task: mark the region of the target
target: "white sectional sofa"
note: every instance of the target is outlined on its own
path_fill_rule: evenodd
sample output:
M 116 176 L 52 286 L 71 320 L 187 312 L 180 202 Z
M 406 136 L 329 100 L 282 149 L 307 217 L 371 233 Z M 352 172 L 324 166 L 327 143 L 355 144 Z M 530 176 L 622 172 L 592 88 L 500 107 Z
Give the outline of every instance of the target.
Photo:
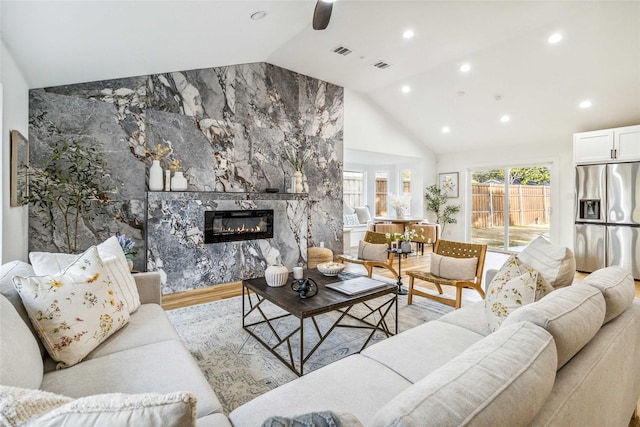
M 260 426 L 269 416 L 291 417 L 331 410 L 346 426 L 451 426 L 464 425 L 487 426 L 627 426 L 634 412 L 640 393 L 640 300 L 634 299 L 635 285 L 629 273 L 616 266 L 596 271 L 580 283 L 553 291 L 542 299 L 514 310 L 496 332 L 490 333 L 485 318 L 484 301 L 468 305 L 439 319 L 401 333 L 367 348 L 360 354 L 350 356 L 304 376 L 263 395 L 234 410 L 230 415 L 233 425 L 245 427 Z
M 144 394 L 188 392 L 197 399 L 195 416 L 173 419 L 174 411 L 144 412 L 138 416 L 145 421 L 132 424 L 129 418 L 90 425 L 193 425 L 189 419 L 195 417 L 197 426 L 260 426 L 271 417 L 292 417 L 324 411 L 340 419 L 343 426 L 452 426 L 456 425 L 563 426 L 628 426 L 640 394 L 640 300 L 634 299 L 635 287 L 631 274 L 615 266 L 599 270 L 579 283 L 555 290 L 540 300 L 513 311 L 496 332 L 491 333 L 486 322 L 484 301 L 468 305 L 438 319 L 401 333 L 293 381 L 244 404 L 226 417 L 216 396 L 160 307 L 160 281 L 156 273 L 135 274 L 142 305 L 132 313 L 128 324 L 105 341 L 77 365 L 57 371 L 47 354 L 41 352 L 22 303 L 11 282 L 11 276 L 33 274 L 30 264 L 15 262 L 0 266 L 0 386 L 51 392 L 78 400 L 106 393 Z M 4 396 L 0 396 L 0 425 L 12 409 Z M 276 421 L 266 426 L 288 425 Z

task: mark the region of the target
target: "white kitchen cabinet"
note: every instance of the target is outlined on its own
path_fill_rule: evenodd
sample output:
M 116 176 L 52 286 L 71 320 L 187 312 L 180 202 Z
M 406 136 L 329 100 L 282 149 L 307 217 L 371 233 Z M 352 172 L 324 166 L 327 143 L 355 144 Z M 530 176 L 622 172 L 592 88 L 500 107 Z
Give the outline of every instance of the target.
M 588 164 L 595 163 L 635 161 L 640 160 L 640 125 L 632 126 L 579 133 L 574 134 L 574 160 L 576 164 Z

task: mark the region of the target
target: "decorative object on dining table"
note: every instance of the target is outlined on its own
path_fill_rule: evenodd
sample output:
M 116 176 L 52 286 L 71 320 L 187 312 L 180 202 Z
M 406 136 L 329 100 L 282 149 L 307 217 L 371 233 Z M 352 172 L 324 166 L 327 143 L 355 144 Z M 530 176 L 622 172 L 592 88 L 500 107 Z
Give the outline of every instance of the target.
M 287 283 L 289 271 L 285 266 L 279 264 L 275 264 L 268 267 L 265 271 L 265 279 L 268 286 L 274 287 L 278 287 L 283 286 Z
M 389 193 L 389 203 L 391 207 L 395 209 L 396 214 L 396 218 L 400 218 L 404 217 L 409 210 L 410 204 L 410 197 L 408 196 L 397 197 L 393 194 Z
M 346 265 L 342 263 L 332 262 L 327 262 L 323 263 L 317 264 L 317 268 L 323 275 L 331 277 L 336 276 L 345 269 Z
M 318 285 L 314 280 L 310 278 L 305 278 L 307 279 L 294 280 L 291 285 L 292 290 L 298 292 L 300 299 L 305 299 L 310 298 L 314 296 L 318 293 Z
M 301 267 L 294 267 L 293 270 L 293 276 L 294 280 L 299 280 L 303 278 L 303 268 Z

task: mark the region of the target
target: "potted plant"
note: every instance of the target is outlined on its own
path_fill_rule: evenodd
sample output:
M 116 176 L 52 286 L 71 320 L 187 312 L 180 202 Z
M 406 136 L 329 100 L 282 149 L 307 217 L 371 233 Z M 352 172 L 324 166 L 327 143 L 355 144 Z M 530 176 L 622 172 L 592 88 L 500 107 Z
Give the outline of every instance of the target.
M 132 259 L 138 254 L 138 250 L 135 246 L 135 242 L 131 239 L 128 238 L 124 235 L 119 235 L 118 240 L 122 249 L 130 269 L 131 271 L 133 268 L 133 263 Z
M 404 233 L 386 233 L 385 237 L 388 244 L 393 241 L 399 241 L 401 251 L 407 253 L 411 252 L 411 242 L 416 239 L 419 238 L 423 239 L 425 237 L 420 234 L 414 230 L 405 227 Z
M 434 212 L 436 216 L 436 222 L 441 226 L 441 234 L 444 235 L 445 225 L 457 223 L 455 216 L 461 210 L 461 205 L 451 205 L 447 204 L 448 198 L 445 191 L 444 191 L 436 185 L 427 186 L 425 193 L 426 205 L 426 209 L 431 212 Z
M 108 185 L 109 180 L 104 178 L 109 176 L 101 145 L 94 142 L 65 141 L 61 140 L 48 143 L 52 153 L 44 166 L 29 166 L 29 192 L 27 199 L 33 208 L 33 213 L 44 225 L 63 232 L 67 249 L 71 253 L 77 253 L 79 223 L 82 219 L 88 222 L 94 219 L 97 213 L 103 211 L 109 200 L 108 193 L 111 190 Z

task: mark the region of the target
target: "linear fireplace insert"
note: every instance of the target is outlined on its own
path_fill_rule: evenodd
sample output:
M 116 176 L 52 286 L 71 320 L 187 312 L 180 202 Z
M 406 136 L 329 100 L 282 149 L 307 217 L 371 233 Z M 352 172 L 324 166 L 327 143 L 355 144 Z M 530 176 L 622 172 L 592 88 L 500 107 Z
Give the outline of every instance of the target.
M 269 238 L 273 238 L 273 210 L 228 210 L 226 211 L 205 211 L 205 216 L 204 239 L 205 243 L 215 243 Z

